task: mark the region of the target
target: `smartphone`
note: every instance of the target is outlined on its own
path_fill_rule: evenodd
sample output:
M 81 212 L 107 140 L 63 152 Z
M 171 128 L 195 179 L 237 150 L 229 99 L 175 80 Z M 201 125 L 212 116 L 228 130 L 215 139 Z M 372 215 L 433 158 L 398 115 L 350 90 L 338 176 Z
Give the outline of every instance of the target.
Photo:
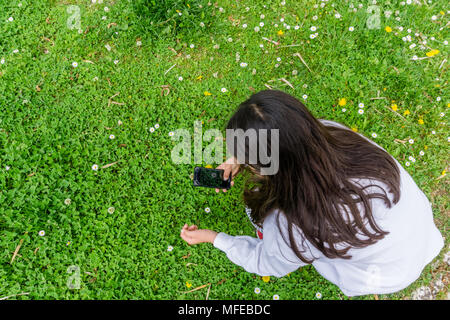
M 224 170 L 200 167 L 195 167 L 194 172 L 193 184 L 196 186 L 221 189 L 229 189 L 231 186 L 231 175 L 227 180 L 223 180 Z

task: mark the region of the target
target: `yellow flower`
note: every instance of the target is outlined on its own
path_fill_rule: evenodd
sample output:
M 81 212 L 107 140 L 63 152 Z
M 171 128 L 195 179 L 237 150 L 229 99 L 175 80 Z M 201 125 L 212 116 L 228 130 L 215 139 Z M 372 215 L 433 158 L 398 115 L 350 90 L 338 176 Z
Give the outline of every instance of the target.
M 270 276 L 263 276 L 262 279 L 264 282 L 269 282 L 270 278 Z
M 281 30 L 280 29 L 277 33 L 277 35 L 281 36 L 282 35 L 285 33 Z
M 352 129 L 352 131 L 356 132 L 359 130 L 355 127 L 350 128 Z
M 397 111 L 398 109 L 398 108 L 397 104 L 393 104 L 391 107 L 393 111 Z
M 189 282 L 186 282 L 186 287 L 189 288 L 193 285 Z
M 187 7 L 190 8 L 190 6 L 191 5 L 187 4 Z
M 341 98 L 339 101 L 339 106 L 345 106 L 347 102 L 348 101 L 344 98 Z
M 440 13 L 441 15 L 445 15 L 445 12 L 441 10 Z
M 441 174 L 442 176 L 446 175 L 446 170 L 444 169 Z
M 212 165 L 206 165 L 205 168 L 212 168 Z
M 430 51 L 425 54 L 429 57 L 432 57 L 438 54 L 440 51 L 436 49 L 434 49 Z
M 195 79 L 199 80 L 203 78 L 203 76 L 201 75 L 199 76 Z
M 407 109 L 408 110 L 405 110 L 403 114 L 405 115 L 409 115 L 410 113 L 411 112 Z
M 385 29 L 385 31 L 389 33 L 392 32 L 392 28 L 388 26 L 386 26 Z
M 424 149 L 427 150 L 428 148 L 427 144 L 426 146 L 425 144 Z
M 204 93 L 205 96 L 209 96 L 212 95 L 210 92 L 206 91 Z
M 424 124 L 424 120 L 423 119 L 419 119 L 418 122 L 419 124 L 423 125 Z

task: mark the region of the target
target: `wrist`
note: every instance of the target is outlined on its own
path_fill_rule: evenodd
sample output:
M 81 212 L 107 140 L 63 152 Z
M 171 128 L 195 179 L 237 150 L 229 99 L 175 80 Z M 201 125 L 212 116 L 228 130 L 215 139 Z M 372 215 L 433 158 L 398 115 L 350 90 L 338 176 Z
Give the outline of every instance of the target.
M 208 242 L 211 242 L 209 243 L 214 244 L 214 241 L 218 233 L 219 232 L 212 231 L 211 229 L 211 233 L 209 237 Z

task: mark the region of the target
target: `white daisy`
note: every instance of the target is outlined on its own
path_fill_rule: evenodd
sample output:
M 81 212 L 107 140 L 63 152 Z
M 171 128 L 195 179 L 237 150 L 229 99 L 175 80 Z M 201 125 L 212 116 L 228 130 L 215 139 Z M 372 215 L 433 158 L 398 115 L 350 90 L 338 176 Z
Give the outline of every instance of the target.
M 75 68 L 79 65 L 78 64 L 77 62 L 73 62 L 72 64 L 73 68 Z
M 206 26 L 205 25 L 204 22 L 200 22 L 200 25 L 202 28 Z
M 183 79 L 182 75 L 181 77 L 180 75 L 178 78 L 179 81 L 182 81 Z
M 410 162 L 406 161 L 405 164 L 405 166 L 409 167 L 410 166 Z
M 365 104 L 364 106 L 364 103 L 359 103 L 358 106 L 360 108 L 364 108 Z
M 114 60 L 114 64 L 116 64 L 116 66 L 119 62 L 119 60 Z
M 276 295 L 273 296 L 273 300 L 279 300 L 279 295 L 274 294 Z
M 255 32 L 259 32 L 260 30 L 260 29 L 257 25 L 254 29 Z
M 174 136 L 174 132 L 172 131 L 170 132 L 169 133 L 170 138 L 171 137 Z
M 196 46 L 194 44 L 190 44 L 190 48 L 192 49 Z
M 105 47 L 107 50 L 107 51 L 111 51 L 111 46 L 108 44 L 106 44 Z
M 421 150 L 419 153 L 420 156 L 423 156 L 425 154 L 424 151 Z
M 8 21 L 12 22 L 14 20 L 13 17 L 9 17 L 8 20 Z
M 242 28 L 246 29 L 244 28 L 247 28 L 247 24 L 243 24 L 242 27 Z
M 265 17 L 264 13 L 263 15 L 262 13 L 260 16 L 260 19 L 264 19 Z
M 152 133 L 156 130 L 154 129 L 156 128 L 152 127 L 148 130 Z
M 359 108 L 358 113 L 362 115 L 363 113 L 364 115 L 364 109 L 360 109 Z
M 293 74 L 294 76 L 298 74 L 298 71 L 297 70 L 293 70 L 292 72 L 292 76 Z
M 226 91 L 227 93 L 227 89 L 225 88 L 221 88 L 221 92 L 225 93 Z
M 310 39 L 314 39 L 316 36 L 315 34 L 310 34 Z
M 137 41 L 136 44 L 138 47 L 142 45 L 142 42 L 141 41 Z
M 312 20 L 314 20 L 314 21 L 318 19 L 318 16 L 314 16 L 313 15 Z
M 167 248 L 167 252 L 168 250 L 169 252 L 173 250 L 173 246 L 169 245 Z
M 261 292 L 260 288 L 256 287 L 254 290 L 255 293 L 258 294 Z
M 354 30 L 354 27 L 352 26 L 350 26 L 348 30 L 351 32 L 355 31 Z
M 42 237 L 43 236 L 45 236 L 45 232 L 46 231 L 42 230 L 38 232 L 38 235 Z
M 159 124 L 157 123 L 154 125 L 155 129 L 158 129 L 159 128 Z
M 342 112 L 346 112 L 347 110 L 348 109 L 344 108 L 343 107 Z
M 64 200 L 65 205 L 70 205 L 71 203 L 71 199 L 68 198 Z
M 312 31 L 316 31 L 317 28 L 314 26 L 313 26 L 309 29 Z
M 0 64 L 4 64 L 5 63 L 5 59 L 3 57 L 0 61 Z
M 115 139 L 115 135 L 112 134 L 108 137 L 112 140 Z
M 302 96 L 304 100 L 305 100 L 309 97 L 305 94 Z
M 233 40 L 230 36 L 227 40 L 228 42 L 232 42 Z
M 413 139 L 409 139 L 408 141 L 411 145 L 412 143 L 413 145 L 414 141 Z
M 371 135 L 373 138 L 377 138 L 377 134 L 376 133 L 372 133 Z
M 5 166 L 5 170 L 8 171 L 10 170 L 10 166 Z
M 264 25 L 263 21 L 262 23 L 261 21 L 259 25 L 261 26 L 259 27 L 261 27 L 265 26 Z
M 120 120 L 118 120 L 118 124 L 119 126 L 123 124 L 124 123 Z
M 441 101 L 441 97 L 437 97 L 436 100 L 436 101 L 440 102 L 438 101 Z
M 210 211 L 211 211 L 209 207 L 207 207 L 204 209 L 206 213 L 210 213 Z
M 109 207 L 107 210 L 109 214 L 113 214 L 115 212 L 115 208 L 113 207 Z
M 98 170 L 98 166 L 99 165 L 95 164 L 93 165 L 92 166 L 92 170 L 97 171 Z
M 105 6 L 104 9 L 105 12 L 109 12 L 110 11 L 108 7 Z
M 317 292 L 315 296 L 316 296 L 317 299 L 321 299 L 322 298 L 322 294 L 319 292 Z
M 247 67 L 247 63 L 243 62 L 239 64 L 241 65 L 240 66 L 243 68 Z
M 335 18 L 339 19 L 340 17 L 341 19 L 341 15 L 338 13 L 336 13 L 335 16 Z

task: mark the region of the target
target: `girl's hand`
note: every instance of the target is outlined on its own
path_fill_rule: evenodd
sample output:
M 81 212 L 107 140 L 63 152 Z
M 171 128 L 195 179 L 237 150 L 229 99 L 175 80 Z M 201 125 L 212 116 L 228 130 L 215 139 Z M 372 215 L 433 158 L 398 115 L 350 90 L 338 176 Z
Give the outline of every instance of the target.
M 197 225 L 188 226 L 186 223 L 181 230 L 180 236 L 184 240 L 190 245 L 193 245 L 206 242 L 213 243 L 217 235 L 217 232 L 211 230 L 205 229 L 198 229 Z
M 230 158 L 216 168 L 216 169 L 220 169 L 224 170 L 224 175 L 222 179 L 227 180 L 229 177 L 231 173 L 232 180 L 233 179 L 240 169 L 240 165 L 238 163 L 236 158 L 234 157 L 230 157 Z M 221 190 L 218 189 L 214 189 L 217 193 Z M 233 186 L 235 181 L 231 181 L 231 185 Z M 226 193 L 226 189 L 222 189 L 224 193 L 225 191 Z

